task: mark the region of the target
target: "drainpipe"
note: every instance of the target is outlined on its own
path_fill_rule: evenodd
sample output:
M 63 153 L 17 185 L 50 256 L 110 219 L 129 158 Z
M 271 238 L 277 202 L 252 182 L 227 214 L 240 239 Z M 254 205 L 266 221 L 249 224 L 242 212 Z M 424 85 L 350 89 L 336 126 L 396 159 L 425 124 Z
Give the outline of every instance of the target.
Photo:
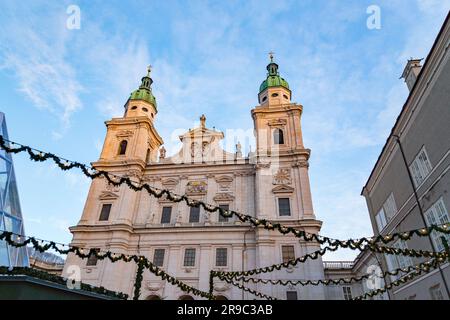
M 413 191 L 417 205 L 419 209 L 421 219 L 425 228 L 427 228 L 427 224 L 425 219 L 424 214 L 415 185 L 413 179 L 410 169 L 407 162 L 403 147 L 400 141 L 400 137 L 397 135 L 392 135 L 396 140 L 399 146 L 403 160 L 404 163 L 408 173 L 409 178 Z M 450 292 L 446 281 L 441 267 L 438 263 L 438 266 L 442 280 L 446 290 L 448 300 L 449 298 L 450 300 Z M 434 252 L 437 252 L 433 241 L 432 241 L 430 233 L 429 232 L 427 237 L 429 240 L 431 247 Z

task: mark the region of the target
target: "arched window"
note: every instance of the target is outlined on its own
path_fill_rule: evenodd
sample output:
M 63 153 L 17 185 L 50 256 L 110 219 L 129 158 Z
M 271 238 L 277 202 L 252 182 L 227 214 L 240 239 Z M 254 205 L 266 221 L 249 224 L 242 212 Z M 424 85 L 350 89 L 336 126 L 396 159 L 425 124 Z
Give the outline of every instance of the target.
M 126 140 L 122 140 L 120 143 L 119 151 L 119 155 L 125 155 L 127 146 L 127 142 Z
M 274 140 L 274 144 L 284 144 L 284 135 L 282 130 L 278 128 L 276 129 L 275 129 L 273 134 Z
M 148 112 L 148 109 L 144 107 L 141 109 L 145 112 Z
M 180 296 L 178 300 L 194 300 L 194 298 L 192 296 L 188 295 L 182 295 L 184 296 Z

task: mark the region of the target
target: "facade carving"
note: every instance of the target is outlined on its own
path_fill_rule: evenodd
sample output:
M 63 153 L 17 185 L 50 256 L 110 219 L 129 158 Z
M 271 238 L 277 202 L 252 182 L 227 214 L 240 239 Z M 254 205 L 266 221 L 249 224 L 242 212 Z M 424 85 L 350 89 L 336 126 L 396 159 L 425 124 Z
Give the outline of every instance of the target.
M 182 148 L 173 155 L 166 154 L 162 146 L 163 142 L 154 125 L 154 118 L 158 112 L 164 112 L 164 106 L 159 111 L 151 88 L 152 80 L 149 75 L 143 77 L 141 86 L 131 94 L 125 106 L 125 116 L 106 121 L 107 131 L 104 145 L 98 162 L 94 163 L 96 169 L 116 172 L 148 183 L 156 188 L 174 190 L 179 194 L 185 194 L 191 199 L 217 205 L 258 218 L 287 224 L 311 233 L 319 233 L 322 224 L 314 216 L 306 166 L 309 152 L 303 145 L 300 123 L 302 106 L 291 102 L 291 92 L 287 83 L 279 74 L 277 64 L 271 61 L 267 67 L 267 77 L 260 86 L 258 97 L 259 104 L 251 110 L 256 136 L 256 150 L 250 152 L 248 157 L 243 157 L 240 143 L 233 152 L 224 151 L 219 143 L 225 138 L 222 132 L 207 127 L 206 116 L 202 115 L 199 127 L 191 129 L 179 136 Z M 256 228 L 233 217 L 225 218 L 198 208 L 188 207 L 185 202 L 174 203 L 167 199 L 156 199 L 144 191 L 136 192 L 124 186 L 118 189 L 106 186 L 103 180 L 93 180 L 79 225 L 70 228 L 73 235 L 72 245 L 109 250 L 113 252 L 145 255 L 152 261 L 158 260 L 164 270 L 200 290 L 209 291 L 209 270 L 248 270 L 282 262 L 286 254 L 297 257 L 320 248 L 320 244 L 310 243 L 306 246 L 293 236 Z M 86 261 L 69 254 L 65 266 L 79 264 L 84 282 L 132 295 L 135 268 L 130 264 L 113 264 L 105 260 L 98 261 L 96 267 L 86 266 Z M 149 273 L 145 273 L 141 297 L 157 296 L 176 300 L 184 294 L 179 289 L 164 282 Z M 321 258 L 308 262 L 308 268 L 275 271 L 272 278 L 285 280 L 320 279 L 324 277 Z M 214 292 L 232 299 L 254 299 L 252 295 L 237 288 L 217 281 Z M 293 287 L 303 299 L 324 299 L 324 288 L 320 287 Z M 263 293 L 286 300 L 286 287 L 266 285 L 257 289 Z M 98 224 L 99 207 L 111 203 L 108 220 Z M 117 155 L 122 137 L 126 137 L 128 145 L 118 161 Z M 282 126 L 283 140 L 274 141 L 273 129 Z M 108 224 L 119 224 L 124 228 L 117 232 Z M 301 174 L 294 173 L 296 167 L 303 167 Z

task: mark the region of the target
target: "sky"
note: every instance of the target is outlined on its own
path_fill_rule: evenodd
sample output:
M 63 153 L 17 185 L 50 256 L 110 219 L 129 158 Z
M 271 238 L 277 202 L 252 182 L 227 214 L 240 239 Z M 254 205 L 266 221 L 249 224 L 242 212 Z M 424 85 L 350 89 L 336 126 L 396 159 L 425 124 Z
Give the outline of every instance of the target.
M 450 0 L 341 1 L 109 1 L 16 1 L 2 0 L 0 14 L 0 110 L 6 114 L 10 139 L 78 162 L 89 163 L 98 159 L 105 135 L 105 121 L 123 114 L 123 107 L 131 91 L 138 87 L 148 64 L 152 65 L 153 91 L 159 105 L 155 126 L 164 140 L 168 157 L 178 150 L 177 135 L 198 125 L 200 115 L 205 113 L 208 125 L 221 131 L 253 129 L 250 110 L 256 106 L 259 85 L 265 78 L 269 51 L 274 51 L 281 75 L 289 82 L 293 101 L 303 105 L 302 125 L 305 147 L 312 149 L 309 169 L 315 215 L 324 223 L 320 234 L 335 238 L 344 239 L 373 235 L 365 200 L 360 194 L 408 93 L 406 84 L 399 78 L 408 58 L 426 58 L 450 7 Z M 27 235 L 68 243 L 72 240 L 68 228 L 79 222 L 91 181 L 77 171 L 62 172 L 50 163 L 33 163 L 24 154 L 13 156 Z M 352 260 L 357 253 L 349 251 L 339 251 L 325 256 L 324 260 Z M 370 6 L 379 8 L 380 28 L 368 28 L 372 13 Z M 71 4 L 80 8 L 79 28 L 73 28 Z M 242 151 L 246 154 L 251 146 L 244 142 Z

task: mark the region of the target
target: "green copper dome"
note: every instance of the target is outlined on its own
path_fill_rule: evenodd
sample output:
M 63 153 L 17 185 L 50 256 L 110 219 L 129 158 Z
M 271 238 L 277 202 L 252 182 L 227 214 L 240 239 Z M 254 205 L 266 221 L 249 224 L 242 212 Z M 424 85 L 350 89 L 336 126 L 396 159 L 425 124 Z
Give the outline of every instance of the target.
M 156 109 L 157 105 L 156 100 L 152 93 L 151 85 L 153 81 L 150 77 L 150 68 L 149 66 L 147 75 L 142 78 L 142 81 L 140 87 L 136 90 L 132 92 L 129 98 L 129 100 L 143 100 L 147 102 L 152 104 Z
M 289 85 L 287 81 L 279 75 L 278 69 L 278 65 L 277 64 L 273 62 L 273 56 L 271 53 L 270 58 L 271 60 L 267 67 L 268 72 L 266 80 L 265 80 L 261 83 L 259 92 L 261 93 L 263 91 L 269 87 L 272 87 L 281 86 L 289 90 Z

